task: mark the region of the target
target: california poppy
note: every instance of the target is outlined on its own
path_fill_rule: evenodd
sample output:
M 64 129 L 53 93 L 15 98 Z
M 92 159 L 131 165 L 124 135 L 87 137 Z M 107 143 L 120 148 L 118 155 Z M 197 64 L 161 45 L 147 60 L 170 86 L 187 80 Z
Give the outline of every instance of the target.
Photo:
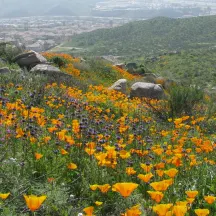
M 149 173 L 145 175 L 141 174 L 140 173 L 137 177 L 146 183 L 150 182 L 149 181 L 153 176 L 153 174 L 151 173 Z
M 205 201 L 209 204 L 212 204 L 216 199 L 216 197 L 212 196 L 204 196 Z
M 149 185 L 152 187 L 157 191 L 166 191 L 167 189 L 170 185 L 167 181 L 163 180 L 164 181 L 154 182 L 153 182 Z
M 102 193 L 105 193 L 109 191 L 107 190 L 109 190 L 111 186 L 109 184 L 106 184 L 102 185 L 98 185 L 98 187 Z
M 197 196 L 198 192 L 199 191 L 187 191 L 185 192 L 189 198 L 195 198 Z
M 103 202 L 97 201 L 95 203 L 96 206 L 99 206 L 103 204 Z
M 151 196 L 151 200 L 152 199 L 158 203 L 161 201 L 164 196 L 165 195 L 161 192 L 157 191 L 147 191 L 147 193 Z
M 170 168 L 172 169 L 166 170 L 163 172 L 171 178 L 174 178 L 175 176 L 178 172 L 178 170 L 174 168 Z
M 206 216 L 210 214 L 210 211 L 207 209 L 195 209 L 195 214 L 198 216 Z
M 10 194 L 11 193 L 6 193 L 2 194 L 4 193 L 0 193 L 0 198 L 4 200 L 7 199 Z
M 73 169 L 77 169 L 77 165 L 73 163 L 69 163 L 67 167 L 69 168 L 67 169 L 75 170 Z
M 174 207 L 173 205 L 172 212 L 175 216 L 184 216 L 186 213 L 188 209 L 187 210 L 187 205 L 175 205 Z
M 35 211 L 40 208 L 41 204 L 45 201 L 46 197 L 47 196 L 40 196 L 40 197 L 33 195 L 28 195 L 30 196 L 24 195 L 25 200 L 28 207 L 32 212 Z
M 83 210 L 86 214 L 88 216 L 93 216 L 94 207 L 92 206 L 90 206 L 83 209 Z
M 165 216 L 169 209 L 171 208 L 172 204 L 168 203 L 170 204 L 158 204 L 154 206 L 153 207 L 153 211 L 159 215 L 157 216 Z
M 127 167 L 126 170 L 127 175 L 132 175 L 136 174 L 136 172 L 133 167 Z
M 37 161 L 38 160 L 42 158 L 43 156 L 43 155 L 39 153 L 35 153 L 35 157 Z
M 134 183 L 125 182 L 121 183 L 117 183 L 112 186 L 112 190 L 118 192 L 125 198 L 129 196 L 130 196 L 130 195 L 138 186 L 138 184 Z
M 129 209 L 128 208 L 125 214 L 122 215 L 125 216 L 140 216 L 142 213 L 140 209 L 140 206 L 138 205 L 136 205 L 134 206 Z

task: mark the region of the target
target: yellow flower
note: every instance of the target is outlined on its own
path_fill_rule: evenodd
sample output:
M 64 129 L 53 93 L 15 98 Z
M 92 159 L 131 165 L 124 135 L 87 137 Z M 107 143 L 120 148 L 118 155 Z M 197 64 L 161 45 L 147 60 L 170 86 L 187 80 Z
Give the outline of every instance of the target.
M 178 170 L 174 168 L 172 168 L 163 172 L 171 178 L 174 178 L 175 176 L 178 172 Z
M 189 198 L 195 198 L 197 196 L 198 192 L 199 191 L 187 191 L 185 192 Z
M 172 204 L 159 204 L 154 206 L 153 207 L 153 211 L 159 215 L 157 216 L 165 216 L 169 209 L 171 208 Z
M 92 190 L 94 191 L 98 189 L 103 193 L 109 192 L 107 191 L 112 187 L 108 184 L 100 185 L 94 184 L 96 185 L 90 185 L 91 190 Z
M 39 153 L 35 153 L 35 157 L 37 161 L 38 160 L 42 158 L 43 156 L 43 155 Z
M 205 201 L 209 204 L 212 204 L 216 199 L 216 197 L 212 196 L 204 196 Z
M 66 150 L 62 149 L 60 150 L 62 155 L 65 155 L 69 153 L 66 151 Z
M 157 182 L 153 182 L 149 185 L 155 189 L 153 190 L 160 191 L 166 191 L 167 189 L 171 184 L 172 183 L 167 181 L 169 180 L 165 180 Z
M 92 206 L 90 206 L 83 209 L 83 210 L 86 214 L 88 216 L 93 216 L 94 207 Z
M 146 172 L 148 172 L 146 173 L 150 172 L 153 166 L 154 165 L 148 165 L 141 163 L 140 164 L 141 168 Z
M 210 211 L 207 209 L 195 209 L 195 214 L 198 216 L 206 216 L 210 214 Z
M 134 206 L 129 209 L 128 208 L 125 214 L 122 215 L 125 216 L 139 216 L 143 213 L 140 211 L 140 206 L 138 205 L 136 205 Z
M 153 176 L 153 174 L 151 173 L 149 173 L 145 175 L 141 174 L 140 173 L 137 177 L 146 183 L 150 182 L 149 181 Z
M 119 153 L 119 155 L 122 159 L 126 159 L 130 157 L 130 152 L 129 152 L 125 150 L 121 150 Z
M 10 194 L 11 193 L 4 193 L 6 194 L 0 193 L 0 198 L 4 200 L 7 199 Z
M 187 198 L 188 203 L 191 204 L 192 204 L 195 199 L 196 198 Z
M 177 206 L 173 206 L 172 210 L 172 214 L 173 212 L 175 216 L 184 216 L 186 213 L 188 209 L 187 210 L 187 205 L 175 205 Z
M 40 197 L 33 195 L 28 195 L 30 196 L 24 195 L 25 200 L 28 207 L 31 211 L 34 211 L 40 208 L 41 204 L 45 201 L 46 197 L 47 196 L 40 196 Z
M 151 200 L 152 199 L 158 203 L 161 201 L 164 195 L 162 192 L 156 191 L 147 191 L 147 193 L 151 196 Z
M 126 173 L 129 175 L 133 175 L 137 173 L 136 172 L 133 167 L 127 167 L 126 169 Z
M 96 200 L 95 205 L 99 206 L 103 204 L 103 202 L 97 201 Z
M 99 185 L 95 184 L 94 185 L 90 185 L 91 190 L 95 191 L 95 189 L 96 191 Z
M 117 183 L 112 186 L 112 190 L 118 192 L 125 198 L 129 196 L 130 196 L 130 195 L 138 186 L 138 184 L 134 183 L 125 182 L 123 183 Z
M 109 184 L 106 184 L 102 185 L 98 185 L 98 187 L 102 193 L 105 193 L 109 191 L 107 190 L 109 190 L 111 186 Z
M 72 170 L 77 169 L 77 165 L 73 163 L 69 163 L 71 164 L 67 164 L 69 165 L 66 167 L 69 167 L 67 168 Z

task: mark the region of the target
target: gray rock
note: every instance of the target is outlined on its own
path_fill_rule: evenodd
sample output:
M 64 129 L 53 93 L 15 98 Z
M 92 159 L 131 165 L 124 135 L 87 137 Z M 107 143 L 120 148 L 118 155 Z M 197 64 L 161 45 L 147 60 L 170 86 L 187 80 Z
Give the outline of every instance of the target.
M 109 86 L 109 90 L 114 90 L 124 93 L 122 94 L 126 94 L 127 80 L 125 79 L 120 79 L 114 83 L 110 88 Z
M 113 65 L 117 67 L 118 67 L 118 68 L 126 70 L 124 69 L 126 69 L 126 65 L 123 63 L 120 63 Z
M 15 62 L 21 67 L 33 67 L 38 64 L 46 63 L 47 61 L 43 56 L 38 53 L 34 51 L 28 51 L 30 52 L 23 53 L 15 57 L 13 60 Z
M 0 68 L 0 74 L 7 73 L 11 73 L 10 69 L 7 67 L 2 67 L 4 68 Z
M 131 87 L 131 91 L 130 96 L 131 98 L 136 97 L 142 98 L 143 97 L 154 99 L 162 99 L 164 95 L 164 91 L 161 85 L 151 83 L 139 82 L 135 82 Z
M 45 64 L 39 64 L 37 65 L 30 70 L 30 72 L 35 73 L 39 73 L 52 75 L 58 73 L 62 72 L 60 70 L 60 69 L 51 65 Z

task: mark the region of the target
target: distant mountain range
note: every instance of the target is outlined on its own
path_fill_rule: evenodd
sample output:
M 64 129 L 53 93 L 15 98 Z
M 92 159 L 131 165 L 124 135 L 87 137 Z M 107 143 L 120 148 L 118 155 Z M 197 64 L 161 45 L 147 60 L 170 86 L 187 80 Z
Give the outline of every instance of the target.
M 68 46 L 82 48 L 86 53 L 86 55 L 113 55 L 134 58 L 132 57 L 138 58 L 147 55 L 152 55 L 175 50 L 209 47 L 213 47 L 216 46 L 216 16 L 206 16 L 204 17 L 198 17 L 183 19 L 176 19 L 160 17 L 149 20 L 132 22 L 124 25 L 123 26 L 110 29 L 102 29 L 78 35 L 72 37 L 71 41 L 63 45 Z
M 42 16 L 44 15 L 57 16 L 66 15 L 64 16 L 83 15 L 89 15 L 91 12 L 91 10 L 99 0 L 36 0 L 4 0 L 0 0 L 0 17 L 14 17 L 35 16 Z

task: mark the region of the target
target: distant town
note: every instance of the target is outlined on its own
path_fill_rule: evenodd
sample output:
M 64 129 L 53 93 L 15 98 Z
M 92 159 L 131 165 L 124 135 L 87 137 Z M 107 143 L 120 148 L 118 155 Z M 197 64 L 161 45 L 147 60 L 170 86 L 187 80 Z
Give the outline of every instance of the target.
M 130 21 L 130 19 L 108 18 L 104 18 L 96 17 L 98 18 L 90 17 L 23 17 L 25 18 L 0 19 L 0 42 L 11 42 L 19 46 L 25 46 L 25 49 L 29 50 L 33 50 L 39 52 L 48 50 L 68 40 L 70 40 L 73 35 L 91 31 L 98 29 L 105 28 L 109 28 L 119 26 L 124 24 Z
M 158 10 L 163 9 L 186 9 L 199 8 L 203 13 L 204 14 L 208 13 L 209 14 L 216 14 L 216 1 L 214 0 L 144 0 L 105 0 L 96 3 L 94 10 L 102 11 L 121 10 L 138 10 L 147 9 L 151 10 L 154 9 Z

